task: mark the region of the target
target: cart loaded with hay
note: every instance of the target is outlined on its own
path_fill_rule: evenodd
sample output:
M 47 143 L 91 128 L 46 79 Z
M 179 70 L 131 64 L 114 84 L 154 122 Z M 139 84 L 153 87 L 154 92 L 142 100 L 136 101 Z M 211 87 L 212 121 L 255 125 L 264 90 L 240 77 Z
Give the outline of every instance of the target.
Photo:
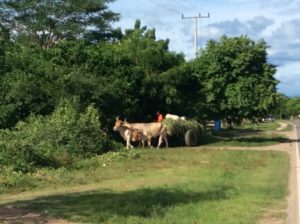
M 171 144 L 180 145 L 185 144 L 188 146 L 195 146 L 200 144 L 201 142 L 201 138 L 203 135 L 203 127 L 200 123 L 193 119 L 179 119 L 175 120 L 173 119 L 167 118 L 163 120 L 163 124 L 167 126 L 167 132 L 171 141 L 170 142 Z

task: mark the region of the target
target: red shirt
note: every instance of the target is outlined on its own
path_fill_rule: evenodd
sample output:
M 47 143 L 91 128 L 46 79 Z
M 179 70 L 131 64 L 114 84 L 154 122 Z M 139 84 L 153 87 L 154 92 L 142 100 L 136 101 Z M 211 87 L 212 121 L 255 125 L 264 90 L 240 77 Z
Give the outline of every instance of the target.
M 158 114 L 157 118 L 157 122 L 159 122 L 163 121 L 164 118 L 162 114 Z

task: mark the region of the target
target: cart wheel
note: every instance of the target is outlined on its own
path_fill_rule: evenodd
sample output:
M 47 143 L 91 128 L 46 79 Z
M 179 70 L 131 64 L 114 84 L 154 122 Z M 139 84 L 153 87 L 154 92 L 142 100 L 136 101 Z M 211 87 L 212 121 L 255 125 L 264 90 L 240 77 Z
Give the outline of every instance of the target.
M 185 134 L 184 139 L 185 137 L 185 144 L 188 146 L 196 146 L 198 141 L 198 137 L 196 131 L 195 131 L 191 129 L 189 129 Z

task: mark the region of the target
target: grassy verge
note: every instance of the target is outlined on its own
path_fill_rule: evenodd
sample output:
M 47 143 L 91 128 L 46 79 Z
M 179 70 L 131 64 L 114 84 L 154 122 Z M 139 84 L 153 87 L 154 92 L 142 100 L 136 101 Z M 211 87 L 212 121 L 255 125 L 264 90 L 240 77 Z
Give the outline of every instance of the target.
M 243 125 L 235 127 L 236 130 L 243 131 L 274 131 L 281 126 L 280 125 L 277 121 L 273 121 L 275 122 L 262 122 L 257 124 L 250 122 L 245 122 Z
M 279 122 L 285 123 L 288 125 L 281 131 L 290 131 L 294 130 L 294 127 L 291 123 L 291 121 L 285 120 L 279 120 Z
M 289 140 L 286 136 L 277 134 L 275 133 L 268 133 L 252 132 L 242 133 L 238 131 L 234 130 L 235 131 L 226 131 L 214 132 L 211 134 L 204 135 L 202 139 L 202 144 L 204 145 L 217 146 L 222 146 L 245 147 L 250 147 L 265 146 L 277 144 L 282 143 L 289 141 Z
M 284 207 L 284 198 L 287 193 L 287 182 L 289 167 L 288 155 L 282 152 L 260 151 L 221 151 L 208 149 L 182 148 L 165 150 L 148 150 L 130 151 L 129 156 L 116 154 L 107 158 L 99 157 L 79 163 L 71 170 L 44 171 L 36 174 L 39 178 L 38 185 L 44 195 L 49 190 L 74 187 L 79 191 L 75 193 L 68 193 L 44 196 L 34 199 L 10 204 L 13 205 L 51 215 L 55 217 L 81 223 L 204 223 L 209 224 L 228 223 L 257 223 L 267 207 L 272 210 Z M 0 200 L 5 201 L 10 195 L 1 194 Z M 13 200 L 22 200 L 21 196 Z M 93 188 L 87 188 L 93 183 Z
M 285 135 L 277 133 L 276 130 L 280 125 L 276 122 L 267 122 L 259 123 L 259 125 L 255 125 L 254 123 L 246 122 L 243 125 L 235 127 L 234 129 L 223 129 L 219 131 L 208 130 L 202 137 L 201 142 L 202 145 L 219 146 L 247 147 L 267 146 L 281 143 L 289 141 L 289 140 Z M 286 125 L 288 126 L 282 131 L 290 131 L 290 125 Z

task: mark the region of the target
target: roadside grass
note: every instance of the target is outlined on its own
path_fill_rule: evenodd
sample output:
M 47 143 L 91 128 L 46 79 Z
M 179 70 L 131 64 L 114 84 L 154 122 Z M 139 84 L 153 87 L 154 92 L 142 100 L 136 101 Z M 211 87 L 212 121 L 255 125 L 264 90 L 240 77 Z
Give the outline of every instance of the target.
M 279 122 L 282 122 L 287 124 L 287 126 L 281 131 L 293 131 L 294 130 L 294 126 L 289 122 L 291 121 L 283 120 L 279 120 Z
M 280 125 L 277 121 L 273 121 L 275 122 L 261 122 L 257 124 L 250 122 L 246 122 L 242 125 L 235 127 L 236 130 L 241 131 L 274 131 L 281 126 Z
M 126 151 L 120 157 L 117 153 L 105 159 L 98 157 L 88 160 L 79 162 L 76 166 L 69 170 L 44 171 L 38 175 L 40 179 L 38 183 L 40 194 L 45 196 L 37 197 L 38 193 L 31 199 L 24 200 L 21 194 L 10 199 L 11 194 L 0 194 L 0 202 L 12 200 L 8 205 L 14 206 L 35 211 L 71 221 L 81 223 L 204 223 L 208 224 L 257 223 L 264 213 L 266 209 L 277 210 L 284 208 L 285 204 L 284 199 L 287 194 L 287 190 L 289 166 L 289 155 L 283 152 L 269 151 L 246 151 L 215 150 L 202 147 L 200 148 L 176 148 L 165 150 L 150 150 L 142 149 Z M 68 193 L 68 187 L 72 187 L 72 193 Z M 58 192 L 63 189 L 60 194 L 52 192 Z M 89 184 L 94 184 L 91 189 Z
M 235 131 L 229 131 L 225 130 L 225 131 L 214 132 L 211 134 L 207 134 L 202 136 L 201 143 L 203 145 L 218 146 L 222 146 L 245 147 L 251 147 L 264 146 L 273 145 L 286 142 L 290 140 L 286 137 L 286 136 L 274 133 L 268 133 L 252 132 L 242 133 L 238 131 L 234 130 Z
M 253 123 L 246 122 L 244 125 L 240 126 L 237 127 L 237 130 L 242 131 L 276 131 L 280 126 L 279 122 L 285 123 L 288 125 L 282 130 L 280 131 L 291 131 L 293 130 L 293 126 L 289 121 L 285 120 L 275 120 L 277 121 L 269 122 L 263 122 L 256 125 Z
M 259 126 L 249 122 L 245 122 L 243 125 L 235 127 L 234 129 L 222 129 L 219 131 L 208 130 L 202 137 L 201 142 L 202 145 L 219 146 L 247 147 L 267 146 L 282 143 L 289 141 L 289 140 L 286 136 L 282 134 L 276 133 L 276 129 L 280 126 L 277 122 L 267 122 L 259 123 Z M 289 131 L 288 125 L 287 127 L 284 131 Z

